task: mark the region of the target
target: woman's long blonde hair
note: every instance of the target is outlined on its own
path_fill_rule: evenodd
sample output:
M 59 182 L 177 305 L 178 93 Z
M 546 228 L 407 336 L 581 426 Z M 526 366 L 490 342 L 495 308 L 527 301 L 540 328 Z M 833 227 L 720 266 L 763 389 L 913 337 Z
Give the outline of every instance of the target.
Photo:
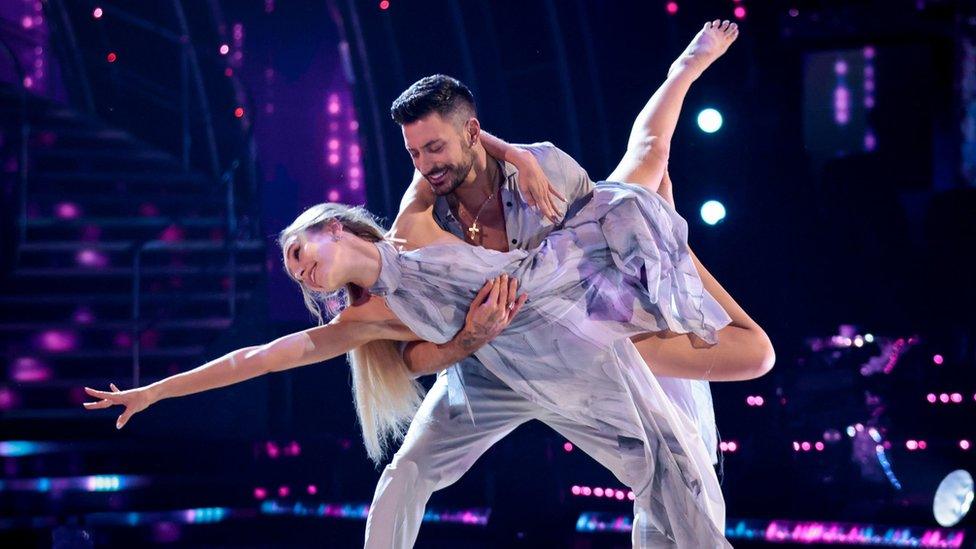
M 365 447 L 370 458 L 377 464 L 383 459 L 390 443 L 402 440 L 407 428 L 421 401 L 424 393 L 423 387 L 414 379 L 404 362 L 399 344 L 390 340 L 375 340 L 351 350 L 347 355 L 352 371 L 353 397 Z M 333 203 L 323 203 L 308 208 L 280 233 L 278 242 L 283 254 L 295 239 L 308 232 L 320 231 L 333 220 L 341 223 L 345 231 L 372 242 L 383 240 L 386 232 L 365 208 Z M 327 294 L 313 291 L 296 279 L 299 284 L 305 304 L 320 325 L 354 302 L 353 296 L 362 296 L 363 289 L 350 285 L 340 291 Z

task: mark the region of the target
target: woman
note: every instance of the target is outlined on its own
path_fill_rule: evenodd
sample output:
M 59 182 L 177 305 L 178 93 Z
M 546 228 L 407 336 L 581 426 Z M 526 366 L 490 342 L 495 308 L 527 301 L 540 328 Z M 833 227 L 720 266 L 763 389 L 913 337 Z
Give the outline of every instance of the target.
M 570 419 L 612 433 L 633 450 L 626 483 L 645 504 L 649 516 L 641 516 L 681 546 L 727 546 L 723 534 L 724 506 L 708 453 L 686 416 L 677 411 L 628 339 L 641 333 L 682 334 L 710 345 L 716 342 L 716 332 L 730 321 L 728 314 L 704 289 L 687 247 L 687 224 L 652 187 L 602 181 L 588 197 L 575 205 L 563 223 L 536 250 L 499 252 L 468 246 L 446 232 L 425 248 L 401 253 L 364 209 L 324 203 L 306 211 L 281 233 L 280 242 L 286 267 L 300 285 L 310 308 L 318 314 L 319 299 L 345 289 L 350 305 L 327 324 L 284 337 L 265 345 L 240 349 L 196 369 L 133 390 L 108 392 L 85 390 L 102 401 L 84 404 L 89 410 L 124 404 L 117 427 L 158 400 L 225 386 L 266 373 L 318 362 L 349 352 L 354 374 L 354 397 L 369 455 L 379 460 L 389 439 L 399 437 L 420 400 L 421 389 L 403 362 L 395 341 L 448 341 L 464 323 L 467 306 L 475 292 L 488 299 L 504 300 L 511 278 L 519 280 L 526 294 L 514 306 L 524 309 L 505 332 L 475 353 L 482 363 L 512 389 Z

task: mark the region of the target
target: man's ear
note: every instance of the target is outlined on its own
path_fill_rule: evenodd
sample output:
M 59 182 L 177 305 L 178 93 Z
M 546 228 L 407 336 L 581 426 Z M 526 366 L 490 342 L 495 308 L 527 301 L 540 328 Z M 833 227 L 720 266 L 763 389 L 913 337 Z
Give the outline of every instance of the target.
M 471 117 L 464 123 L 464 136 L 467 140 L 467 144 L 470 146 L 474 146 L 480 140 L 481 129 L 479 120 L 475 117 Z

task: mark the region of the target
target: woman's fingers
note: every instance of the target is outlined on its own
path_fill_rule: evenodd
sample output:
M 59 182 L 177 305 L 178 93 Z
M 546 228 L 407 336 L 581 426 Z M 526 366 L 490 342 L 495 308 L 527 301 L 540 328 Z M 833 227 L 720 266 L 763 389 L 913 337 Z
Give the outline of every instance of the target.
M 120 391 L 116 386 L 114 383 L 110 383 L 110 388 L 111 388 L 113 392 L 120 392 Z
M 126 411 L 121 414 L 117 420 L 116 425 L 117 429 L 121 429 L 128 421 L 130 419 L 134 412 L 131 412 L 127 407 Z
M 503 273 L 496 279 L 498 287 L 498 291 L 495 295 L 495 303 L 496 308 L 501 309 L 506 306 L 508 287 L 508 275 Z
M 111 406 L 113 403 L 107 400 L 103 400 L 96 402 L 86 402 L 82 404 L 87 409 L 103 409 Z

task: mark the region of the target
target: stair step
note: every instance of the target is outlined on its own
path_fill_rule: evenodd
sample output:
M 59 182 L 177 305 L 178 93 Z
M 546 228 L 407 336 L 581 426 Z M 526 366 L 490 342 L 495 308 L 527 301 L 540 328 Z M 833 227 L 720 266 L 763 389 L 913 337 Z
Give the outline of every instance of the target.
M 160 150 L 120 147 L 112 147 L 97 149 L 70 147 L 59 147 L 55 148 L 42 148 L 31 151 L 31 157 L 35 159 L 95 160 L 107 160 L 120 161 L 118 160 L 168 163 L 178 165 L 178 161 L 170 154 Z
M 18 305 L 77 304 L 130 304 L 132 299 L 131 293 L 127 291 L 125 293 L 111 294 L 94 294 L 40 295 L 36 296 L 22 295 L 0 295 L 0 305 Z M 143 303 L 182 301 L 192 302 L 197 301 L 211 301 L 226 302 L 231 294 L 216 292 L 192 293 L 171 293 L 147 293 L 141 297 Z M 252 292 L 238 292 L 237 299 L 246 300 L 252 297 Z
M 94 182 L 160 184 L 180 184 L 205 186 L 214 183 L 200 173 L 158 173 L 147 169 L 145 172 L 87 172 L 65 171 L 61 172 L 53 171 L 40 173 L 33 176 L 39 183 L 57 182 L 90 183 Z
M 134 270 L 130 267 L 107 267 L 105 268 L 41 268 L 19 269 L 13 273 L 13 278 L 53 278 L 76 277 L 133 277 Z M 174 276 L 215 276 L 232 273 L 225 265 L 212 267 L 188 266 L 146 267 L 141 270 L 143 277 Z M 260 265 L 245 265 L 237 265 L 236 272 L 240 274 L 260 274 L 264 267 Z
M 40 322 L 0 322 L 0 333 L 54 330 L 94 331 L 105 330 L 125 330 L 131 328 L 131 321 L 118 320 L 116 321 L 96 321 L 89 324 L 65 323 L 58 324 L 44 321 Z M 232 320 L 224 317 L 212 317 L 210 318 L 196 318 L 164 320 L 150 324 L 152 328 L 158 330 L 171 330 L 226 329 L 232 324 Z M 145 325 L 145 319 L 141 322 Z
M 20 249 L 21 253 L 63 251 L 77 251 L 87 249 L 109 252 L 131 251 L 134 243 L 130 241 L 109 242 L 48 241 L 50 242 L 28 242 L 22 245 Z M 200 240 L 196 241 L 161 242 L 154 242 L 144 247 L 144 253 L 172 251 L 222 251 L 227 249 L 227 245 L 221 241 Z M 264 249 L 264 242 L 256 240 L 230 242 L 231 248 L 240 251 L 255 251 Z

